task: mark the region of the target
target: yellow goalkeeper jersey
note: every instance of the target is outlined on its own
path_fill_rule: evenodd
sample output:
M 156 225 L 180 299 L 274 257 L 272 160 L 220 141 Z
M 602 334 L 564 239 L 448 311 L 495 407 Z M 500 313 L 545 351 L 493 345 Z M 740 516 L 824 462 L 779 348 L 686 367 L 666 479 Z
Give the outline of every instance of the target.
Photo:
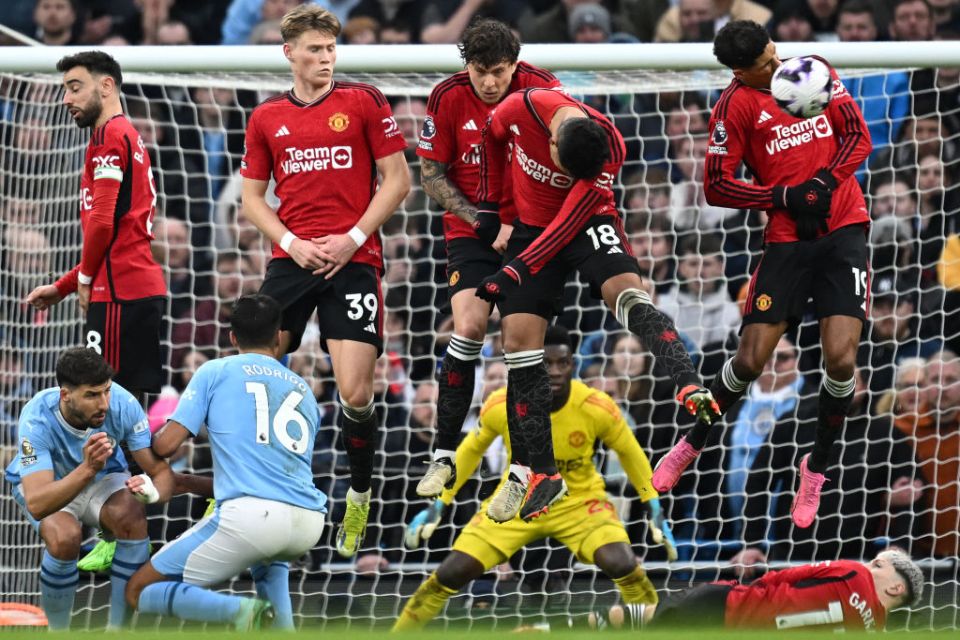
M 649 461 L 613 399 L 605 393 L 590 387 L 578 380 L 572 380 L 569 399 L 561 409 L 551 413 L 554 452 L 557 466 L 565 480 L 571 496 L 606 499 L 605 481 L 594 466 L 595 442 L 599 440 L 616 453 L 627 476 L 644 502 L 659 495 L 651 484 L 652 471 Z M 502 437 L 509 453 L 510 449 L 507 421 L 506 388 L 501 388 L 490 395 L 481 409 L 478 427 L 465 437 L 456 451 L 457 481 L 453 487 L 444 491 L 440 499 L 449 505 L 461 487 L 473 474 L 486 450 L 498 436 Z

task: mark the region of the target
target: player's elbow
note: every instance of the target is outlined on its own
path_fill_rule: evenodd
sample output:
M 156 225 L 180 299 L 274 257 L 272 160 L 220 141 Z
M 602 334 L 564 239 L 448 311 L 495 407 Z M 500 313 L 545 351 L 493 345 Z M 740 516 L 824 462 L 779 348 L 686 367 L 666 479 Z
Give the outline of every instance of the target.
M 52 512 L 43 505 L 41 501 L 35 498 L 32 499 L 28 498 L 25 501 L 26 508 L 31 517 L 38 521 L 40 521 L 52 513 Z
M 152 441 L 151 448 L 154 453 L 160 458 L 166 459 L 173 455 L 179 447 L 179 444 L 167 439 L 161 438 L 156 438 Z

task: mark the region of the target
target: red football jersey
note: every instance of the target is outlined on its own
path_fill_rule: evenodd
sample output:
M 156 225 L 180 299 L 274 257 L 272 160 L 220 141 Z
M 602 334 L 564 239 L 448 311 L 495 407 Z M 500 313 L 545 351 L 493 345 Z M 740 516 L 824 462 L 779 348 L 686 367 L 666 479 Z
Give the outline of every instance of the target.
M 615 177 L 623 164 L 626 150 L 622 135 L 604 115 L 560 91 L 551 89 L 528 89 L 510 95 L 495 109 L 483 134 L 478 201 L 500 202 L 506 199 L 504 185 L 508 161 L 512 183 L 512 197 L 522 223 L 545 228 L 544 232 L 517 258 L 534 274 L 575 237 L 592 215 L 617 214 L 612 188 Z M 604 166 L 600 175 L 594 180 L 575 180 L 562 172 L 551 160 L 549 143 L 550 137 L 549 124 L 557 111 L 564 107 L 577 107 L 604 128 L 608 135 L 610 159 Z
M 482 130 L 496 105 L 488 105 L 479 98 L 471 85 L 467 71 L 461 71 L 444 80 L 434 87 L 431 93 L 417 151 L 418 155 L 447 165 L 447 176 L 467 198 L 475 198 L 479 179 L 479 160 Z M 552 88 L 561 86 L 559 81 L 549 72 L 524 62 L 519 62 L 506 95 L 522 89 L 537 87 Z M 449 212 L 445 212 L 443 220 L 445 240 L 476 236 L 471 225 Z M 504 219 L 505 210 L 500 212 L 503 223 L 509 223 L 513 219 Z
M 776 571 L 771 571 L 750 585 L 735 585 L 726 600 L 725 626 L 740 628 L 768 628 L 785 629 L 799 627 L 820 626 L 858 630 L 872 630 L 883 629 L 887 613 L 878 600 L 873 579 L 868 567 L 857 561 L 840 560 L 823 562 Z
M 384 94 L 369 84 L 335 81 L 330 90 L 312 103 L 304 103 L 289 92 L 265 101 L 254 110 L 247 125 L 245 153 L 241 165 L 241 174 L 247 178 L 266 181 L 273 175 L 276 182 L 276 194 L 281 201 L 278 217 L 290 231 L 303 239 L 346 233 L 364 214 L 377 188 L 376 160 L 404 150 L 406 143 Z M 350 260 L 382 268 L 382 245 L 379 233 L 373 233 Z M 288 257 L 278 245 L 274 245 L 273 257 Z
M 91 302 L 122 302 L 166 295 L 167 289 L 161 268 L 154 260 L 150 248 L 157 193 L 151 170 L 150 159 L 140 135 L 123 114 L 119 114 L 94 130 L 87 148 L 80 188 L 80 208 L 81 226 L 84 232 L 84 254 L 88 251 L 87 225 L 94 207 L 94 192 L 104 179 L 121 182 L 113 217 L 113 233 L 98 269 L 92 276 Z M 57 282 L 57 287 L 62 295 L 76 291 L 79 265 Z
M 752 89 L 736 79 L 726 88 L 713 108 L 709 125 L 710 137 L 707 150 L 704 183 L 706 198 L 711 205 L 733 208 L 769 209 L 769 220 L 765 233 L 766 242 L 797 242 L 795 221 L 788 211 L 771 205 L 773 187 L 778 185 L 793 186 L 810 179 L 819 169 L 827 168 L 839 184 L 832 197 L 829 231 L 853 224 L 869 223 L 869 216 L 861 189 L 853 174 L 873 150 L 869 132 L 858 106 L 831 67 L 834 80 L 831 102 L 824 114 L 808 119 L 798 119 L 784 112 L 778 107 L 769 90 Z M 753 184 L 736 179 L 741 161 L 753 176 Z

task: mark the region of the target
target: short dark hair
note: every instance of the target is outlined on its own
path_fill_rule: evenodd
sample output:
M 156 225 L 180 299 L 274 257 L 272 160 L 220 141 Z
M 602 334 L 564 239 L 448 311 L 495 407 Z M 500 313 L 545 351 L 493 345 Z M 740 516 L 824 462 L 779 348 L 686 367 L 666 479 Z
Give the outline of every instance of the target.
M 713 234 L 705 234 L 701 236 L 690 235 L 685 237 L 680 243 L 677 253 L 679 258 L 680 257 L 690 254 L 697 254 L 705 256 L 715 256 L 722 253 L 722 241 Z
M 734 20 L 727 23 L 717 34 L 714 40 L 713 53 L 719 62 L 730 69 L 745 69 L 753 66 L 756 60 L 764 51 L 770 41 L 770 37 L 764 27 L 755 22 L 748 20 Z
M 59 358 L 56 365 L 56 379 L 59 387 L 77 387 L 83 385 L 97 386 L 106 383 L 114 376 L 115 372 L 99 353 L 90 348 L 82 347 L 73 347 L 64 351 Z
M 64 73 L 78 66 L 86 68 L 93 75 L 107 75 L 111 76 L 118 88 L 122 83 L 122 75 L 119 63 L 111 56 L 101 51 L 85 51 L 76 54 L 65 56 L 59 60 L 56 67 L 59 72 Z
M 544 339 L 544 346 L 549 346 L 553 345 L 562 346 L 566 346 L 573 350 L 573 346 L 570 334 L 567 328 L 561 325 L 552 325 L 547 328 Z
M 230 318 L 231 329 L 236 338 L 238 346 L 242 348 L 251 348 L 271 346 L 275 336 L 281 325 L 282 312 L 280 306 L 272 297 L 261 294 L 248 294 L 240 297 L 233 305 Z
M 463 33 L 458 48 L 462 59 L 465 65 L 473 63 L 486 68 L 492 67 L 505 61 L 511 64 L 516 63 L 519 57 L 521 44 L 517 36 L 507 24 L 490 18 L 482 18 L 473 21 Z
M 856 14 L 869 13 L 877 27 L 877 13 L 873 3 L 869 0 L 846 0 L 838 9 L 836 14 L 838 18 L 843 13 Z
M 602 170 L 603 166 L 610 158 L 610 142 L 606 131 L 601 125 L 589 117 L 567 118 L 558 129 L 557 143 L 560 162 L 570 175 L 576 179 L 594 179 Z

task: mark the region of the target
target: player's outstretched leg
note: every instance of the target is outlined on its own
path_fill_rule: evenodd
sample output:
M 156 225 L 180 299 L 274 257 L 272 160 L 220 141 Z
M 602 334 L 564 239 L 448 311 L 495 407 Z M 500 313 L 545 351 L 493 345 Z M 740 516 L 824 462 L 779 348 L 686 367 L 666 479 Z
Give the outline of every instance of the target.
M 475 371 L 483 343 L 453 333 L 442 363 L 438 378 L 439 393 L 437 404 L 437 432 L 432 460 L 427 471 L 418 484 L 416 491 L 421 497 L 436 498 L 447 488 L 452 487 L 456 479 L 455 451 L 459 441 L 462 428 L 472 402 L 475 383 Z
M 508 431 L 512 456 L 511 462 L 506 480 L 488 504 L 487 513 L 488 517 L 497 522 L 507 522 L 517 515 L 526 494 L 531 472 L 523 434 L 519 430 L 518 420 L 516 414 L 512 387 L 507 385 L 507 393 Z
M 137 540 L 117 539 L 110 573 L 111 589 L 111 600 L 108 629 L 115 630 L 121 629 L 127 624 L 131 612 L 126 602 L 125 591 L 130 577 L 149 559 L 150 547 L 149 540 L 145 538 Z
M 806 454 L 801 460 L 799 467 L 800 484 L 791 507 L 791 516 L 795 525 L 800 528 L 808 528 L 815 519 L 819 504 L 822 487 L 826 480 L 825 474 L 809 470 L 809 464 L 810 454 Z
M 353 407 L 347 404 L 341 395 L 341 433 L 350 463 L 351 477 L 351 486 L 347 493 L 345 515 L 337 533 L 336 545 L 338 553 L 344 557 L 351 557 L 356 554 L 364 538 L 369 510 L 371 495 L 370 486 L 377 439 L 376 419 L 372 397 L 365 407 Z
M 284 630 L 294 630 L 295 626 L 292 611 L 292 603 L 289 590 L 289 564 L 285 562 L 273 562 L 269 564 L 260 564 L 251 568 L 251 573 L 254 580 L 258 598 L 268 602 L 272 605 L 274 618 L 272 628 Z
M 160 615 L 173 616 L 186 620 L 227 624 L 232 624 L 239 631 L 258 630 L 269 625 L 272 615 L 272 607 L 270 603 L 263 600 L 224 594 L 208 590 L 201 587 L 180 582 L 165 581 L 148 584 L 140 593 L 138 604 L 138 611 Z
M 42 557 L 40 575 L 41 604 L 48 621 L 49 630 L 65 630 L 69 629 L 72 610 L 79 578 L 76 558 L 65 560 L 56 558 L 45 548 Z
M 440 612 L 448 599 L 457 593 L 457 590 L 444 586 L 439 580 L 435 571 L 428 578 L 409 599 L 393 627 L 391 631 L 411 631 L 421 629 Z

